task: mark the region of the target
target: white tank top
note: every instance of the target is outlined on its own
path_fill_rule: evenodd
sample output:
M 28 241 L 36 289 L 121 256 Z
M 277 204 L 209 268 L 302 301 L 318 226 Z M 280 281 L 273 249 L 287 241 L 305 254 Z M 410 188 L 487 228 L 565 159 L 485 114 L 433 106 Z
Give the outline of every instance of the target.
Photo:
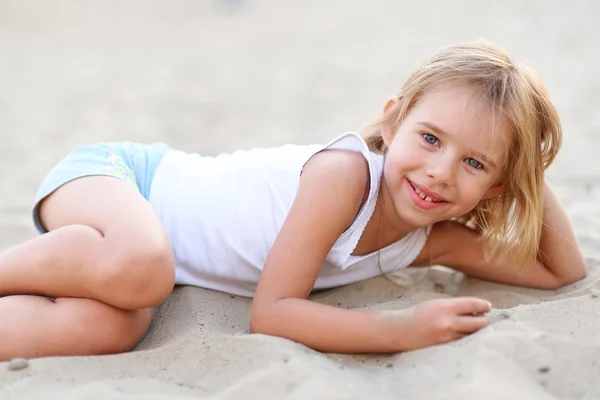
M 164 157 L 157 169 L 150 192 L 149 200 L 165 227 L 173 248 L 176 267 L 176 284 L 197 286 L 243 296 L 252 297 L 268 254 L 295 198 L 302 168 L 312 155 L 326 148 L 351 150 L 362 153 L 368 163 L 370 174 L 370 188 L 368 197 L 352 224 L 338 239 L 324 261 L 314 289 L 326 289 L 368 279 L 381 274 L 377 262 L 377 252 L 362 256 L 351 255 L 374 211 L 382 173 L 383 156 L 370 152 L 365 142 L 358 134 L 350 132 L 342 135 L 325 145 L 289 145 L 264 149 L 252 149 L 210 157 L 173 150 Z M 425 227 L 412 232 L 400 240 L 382 249 L 380 253 L 380 263 L 384 272 L 389 273 L 409 266 L 420 252 L 427 238 L 431 227 Z

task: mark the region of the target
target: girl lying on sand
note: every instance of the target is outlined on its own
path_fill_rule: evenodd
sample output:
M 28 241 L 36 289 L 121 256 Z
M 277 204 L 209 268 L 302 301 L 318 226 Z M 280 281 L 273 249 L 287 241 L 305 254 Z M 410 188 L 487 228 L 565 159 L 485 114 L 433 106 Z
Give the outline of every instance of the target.
M 544 178 L 544 170 L 551 164 L 561 144 L 561 124 L 542 84 L 529 69 L 514 63 L 504 51 L 487 42 L 471 42 L 442 49 L 413 73 L 398 93 L 385 103 L 382 114 L 360 133 L 344 133 L 323 146 L 309 145 L 247 150 L 211 157 L 174 150 L 163 144 L 101 143 L 77 148 L 51 170 L 41 185 L 34 208 L 34 219 L 41 236 L 0 253 L 0 306 L 1 324 L 0 358 L 118 353 L 130 350 L 140 341 L 151 323 L 152 309 L 167 298 L 176 284 L 197 286 L 253 298 L 249 331 L 287 338 L 324 352 L 398 352 L 455 340 L 486 327 L 489 302 L 475 298 L 456 298 L 427 301 L 405 310 L 386 312 L 347 310 L 308 301 L 310 291 L 344 285 L 412 266 L 444 265 L 478 278 L 551 290 L 586 277 L 586 263 L 564 210 Z

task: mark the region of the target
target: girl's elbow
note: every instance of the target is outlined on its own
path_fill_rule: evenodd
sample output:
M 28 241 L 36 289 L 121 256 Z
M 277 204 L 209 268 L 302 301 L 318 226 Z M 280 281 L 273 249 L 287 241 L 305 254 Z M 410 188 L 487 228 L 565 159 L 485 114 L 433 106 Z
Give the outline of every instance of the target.
M 259 334 L 264 333 L 262 329 L 261 330 L 261 325 L 254 320 L 256 319 L 251 318 L 249 324 L 249 334 Z
M 557 289 L 573 284 L 583 280 L 587 277 L 588 273 L 585 263 L 583 266 L 575 271 L 568 275 L 558 279 L 558 284 L 556 288 Z
M 574 283 L 582 280 L 586 278 L 587 278 L 588 273 L 587 266 L 587 261 L 582 254 L 580 262 L 578 264 L 578 268 L 575 269 L 575 273 L 573 275 L 573 281 L 570 283 Z
M 258 334 L 265 333 L 264 327 L 264 323 L 262 319 L 259 314 L 261 314 L 254 311 L 252 311 L 250 315 L 249 324 L 249 333 L 252 334 Z
M 272 307 L 264 303 L 259 304 L 253 304 L 251 308 L 249 322 L 249 334 L 269 334 L 269 326 L 271 326 L 271 321 L 273 317 Z
M 571 277 L 565 283 L 565 285 L 573 284 L 585 279 L 588 275 L 587 268 L 583 268 Z

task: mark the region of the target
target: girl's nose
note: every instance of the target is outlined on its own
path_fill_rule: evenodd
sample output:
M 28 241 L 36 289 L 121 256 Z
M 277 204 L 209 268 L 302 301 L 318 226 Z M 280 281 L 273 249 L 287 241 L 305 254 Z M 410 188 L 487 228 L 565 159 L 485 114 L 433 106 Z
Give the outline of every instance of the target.
M 455 172 L 455 164 L 451 158 L 447 155 L 443 155 L 441 156 L 432 158 L 427 167 L 426 174 L 437 184 L 444 185 L 448 185 L 452 180 L 454 176 Z

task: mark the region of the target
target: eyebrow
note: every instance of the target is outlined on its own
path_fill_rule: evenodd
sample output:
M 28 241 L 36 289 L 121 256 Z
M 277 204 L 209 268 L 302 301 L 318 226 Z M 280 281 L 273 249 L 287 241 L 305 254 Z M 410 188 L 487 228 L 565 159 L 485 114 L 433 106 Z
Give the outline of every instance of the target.
M 420 121 L 419 124 L 423 125 L 436 132 L 446 136 L 453 136 L 451 135 L 450 135 L 445 131 L 437 126 L 429 122 Z M 494 161 L 493 161 L 488 157 L 484 154 L 480 152 L 474 152 L 474 156 L 481 159 L 482 161 L 486 163 L 490 166 L 496 169 L 498 168 Z

